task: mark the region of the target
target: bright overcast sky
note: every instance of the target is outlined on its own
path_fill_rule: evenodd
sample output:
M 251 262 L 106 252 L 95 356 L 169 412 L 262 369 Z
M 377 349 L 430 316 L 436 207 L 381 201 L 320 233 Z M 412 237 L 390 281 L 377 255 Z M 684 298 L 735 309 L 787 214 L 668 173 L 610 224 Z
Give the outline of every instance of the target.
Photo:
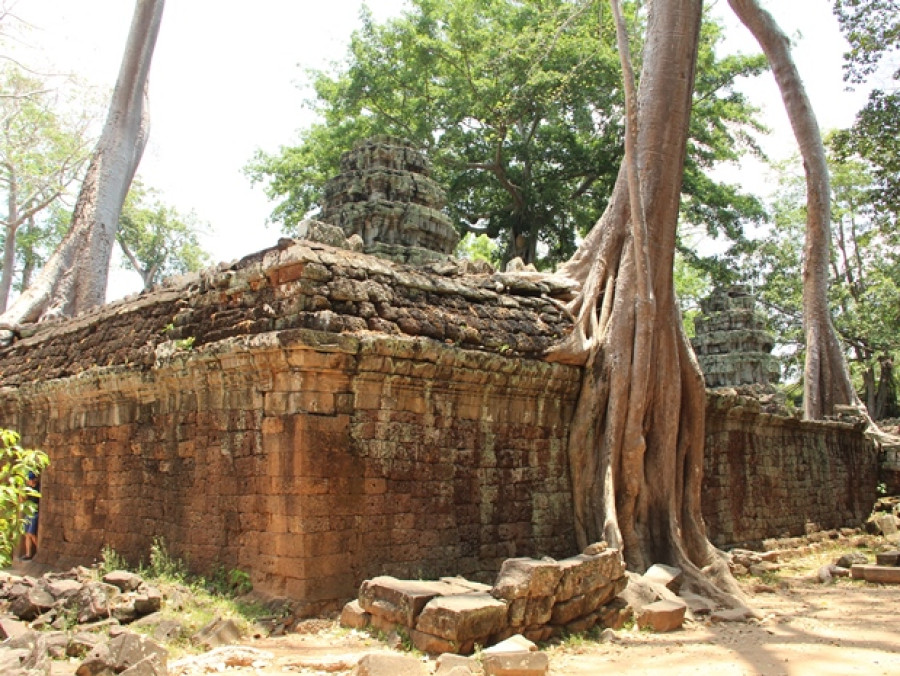
M 146 184 L 162 191 L 164 199 L 185 212 L 193 210 L 210 229 L 203 243 L 216 260 L 231 260 L 275 243 L 280 234 L 277 227 L 264 225 L 271 208 L 260 187 L 252 187 L 241 171 L 257 147 L 271 152 L 295 139 L 297 130 L 311 121 L 301 104 L 304 96 L 297 85 L 304 81 L 304 68 L 321 67 L 344 56 L 350 34 L 357 26 L 361 0 L 255 0 L 252 4 L 235 0 L 168 0 L 152 65 L 150 86 L 151 136 L 139 172 Z M 92 83 L 111 89 L 115 79 L 134 5 L 128 0 L 18 0 L 13 11 L 35 27 L 27 39 L 35 49 L 27 58 L 41 58 L 47 67 L 77 73 Z M 795 57 L 823 129 L 850 125 L 863 96 L 845 92 L 841 76 L 842 39 L 830 10 L 831 0 L 770 0 L 765 3 L 787 33 L 796 39 Z M 772 76 L 767 74 L 748 89 L 776 134 L 770 146 L 772 154 L 786 156 L 795 150 Z M 727 24 L 735 50 L 758 51 L 748 33 L 731 18 L 726 0 L 713 0 L 716 13 L 729 16 Z M 367 0 L 377 20 L 399 14 L 405 0 Z

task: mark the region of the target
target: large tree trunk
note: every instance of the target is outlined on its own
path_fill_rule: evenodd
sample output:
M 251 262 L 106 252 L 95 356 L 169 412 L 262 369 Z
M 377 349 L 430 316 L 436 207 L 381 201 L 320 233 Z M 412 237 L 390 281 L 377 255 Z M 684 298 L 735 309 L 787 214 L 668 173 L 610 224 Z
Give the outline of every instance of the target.
M 628 568 L 641 572 L 657 561 L 682 567 L 689 584 L 727 604 L 741 603 L 742 596 L 723 560 L 708 541 L 700 510 L 705 408 L 704 380 L 682 328 L 673 290 L 673 258 L 702 9 L 702 0 L 662 0 L 651 3 L 636 112 L 631 101 L 628 133 L 634 135 L 625 149 L 636 191 L 628 188 L 628 170 L 621 170 L 607 209 L 571 261 L 559 271 L 581 284 L 581 291 L 570 307 L 577 320 L 573 334 L 548 358 L 586 366 L 582 389 L 570 430 L 569 453 L 575 505 L 576 529 L 580 545 L 602 539 L 622 549 Z M 641 219 L 646 223 L 646 242 L 642 244 Z M 643 211 L 643 218 L 631 219 L 632 211 Z
M 806 359 L 804 371 L 804 414 L 807 419 L 820 419 L 832 413 L 835 405 L 855 405 L 862 409 L 862 404 L 852 386 L 845 358 L 833 324 L 827 298 L 829 254 L 831 243 L 830 179 L 819 127 L 798 71 L 790 55 L 789 40 L 768 12 L 761 8 L 756 0 L 729 0 L 730 5 L 743 24 L 751 31 L 767 57 L 780 90 L 803 160 L 807 186 L 807 233 L 804 251 L 803 284 L 803 318 L 806 341 Z
M 122 205 L 143 152 L 149 128 L 146 101 L 146 89 L 149 69 L 164 6 L 164 0 L 137 0 L 125 50 L 105 125 L 91 160 L 75 206 L 69 231 L 34 282 L 0 318 L 3 323 L 12 324 L 33 321 L 49 315 L 70 316 L 102 304 L 105 299 L 110 260 Z

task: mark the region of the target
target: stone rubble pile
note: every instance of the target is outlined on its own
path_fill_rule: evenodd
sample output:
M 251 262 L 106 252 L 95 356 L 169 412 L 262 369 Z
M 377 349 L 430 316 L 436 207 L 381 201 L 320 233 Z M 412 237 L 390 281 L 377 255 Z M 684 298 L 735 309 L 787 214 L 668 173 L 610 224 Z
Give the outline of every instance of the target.
M 162 619 L 159 613 L 165 597 L 160 590 L 146 583 L 140 575 L 122 570 L 111 571 L 98 580 L 91 569 L 78 567 L 62 573 L 47 573 L 39 578 L 0 573 L 0 673 L 4 676 L 34 676 L 50 674 L 51 660 L 73 658 L 81 660 L 75 676 L 105 676 L 109 674 L 123 674 L 127 676 L 167 676 L 167 652 L 162 642 L 184 637 L 185 628 L 177 622 Z M 240 638 L 240 632 L 233 621 L 217 618 L 190 638 L 194 644 L 208 649 Z M 137 627 L 142 624 L 154 626 L 153 639 L 131 631 L 122 625 Z
M 599 543 L 589 547 L 580 555 L 558 561 L 551 559 L 514 558 L 505 560 L 493 587 L 459 578 L 443 578 L 437 581 L 403 580 L 388 576 L 381 576 L 362 582 L 358 599 L 347 604 L 341 615 L 341 625 L 358 629 L 369 627 L 388 633 L 402 628 L 417 648 L 427 653 L 471 653 L 477 646 L 491 646 L 517 634 L 534 641 L 544 641 L 553 636 L 587 631 L 597 625 L 619 627 L 627 618 L 625 604 L 615 598 L 627 585 L 624 567 L 618 551 Z

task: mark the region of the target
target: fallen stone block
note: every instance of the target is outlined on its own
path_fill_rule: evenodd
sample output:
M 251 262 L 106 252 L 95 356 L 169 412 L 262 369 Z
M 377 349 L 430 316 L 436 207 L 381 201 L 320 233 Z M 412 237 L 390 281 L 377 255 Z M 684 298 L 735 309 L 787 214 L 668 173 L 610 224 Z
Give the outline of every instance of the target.
M 515 599 L 526 598 L 549 597 L 553 596 L 562 574 L 561 570 L 557 562 L 550 560 L 539 560 L 521 557 L 517 558 L 505 559 L 491 592 L 494 597 L 511 601 Z
M 879 513 L 875 513 L 866 521 L 866 530 L 873 534 L 879 534 L 886 537 L 898 534 L 897 519 L 893 514 Z
M 862 579 L 868 582 L 890 584 L 900 584 L 900 567 L 872 565 L 854 565 L 851 569 L 851 575 L 853 579 Z
M 489 585 L 469 580 L 460 576 L 447 576 L 439 578 L 439 580 L 444 583 L 456 587 L 464 589 L 470 592 L 475 592 L 490 593 L 492 587 Z
M 466 674 L 474 675 L 483 673 L 480 662 L 476 659 L 469 657 L 448 653 L 440 655 L 436 661 L 436 665 L 435 676 L 463 676 Z
M 415 627 L 418 615 L 429 601 L 453 590 L 452 586 L 442 582 L 429 581 L 404 580 L 388 576 L 380 576 L 363 582 L 359 592 L 359 603 L 364 611 L 392 622 L 409 627 Z
M 666 632 L 675 630 L 682 627 L 687 606 L 683 601 L 676 601 L 662 600 L 646 605 L 636 616 L 637 625 L 641 628 L 648 628 L 657 632 Z
M 900 551 L 896 551 L 884 552 L 876 554 L 876 565 L 885 566 L 895 567 L 900 565 Z M 855 563 L 867 563 L 867 561 L 863 560 Z
M 554 625 L 560 626 L 569 624 L 577 619 L 589 615 L 611 601 L 618 594 L 624 590 L 626 583 L 624 577 L 609 584 L 581 595 L 576 596 L 566 601 L 558 602 L 553 606 L 551 616 L 549 621 Z
M 46 587 L 47 591 L 58 601 L 65 601 L 79 592 L 84 585 L 80 581 L 72 579 L 60 579 L 47 582 Z
M 163 598 L 161 591 L 154 587 L 149 586 L 145 586 L 137 596 L 133 600 L 133 606 L 136 613 L 140 616 L 148 615 L 157 612 L 161 610 Z
M 485 676 L 543 676 L 549 672 L 549 658 L 544 652 L 512 652 L 510 653 L 501 653 L 483 654 L 483 664 Z
M 339 622 L 342 627 L 354 629 L 363 629 L 368 626 L 371 619 L 371 615 L 363 610 L 357 599 L 349 602 L 343 607 Z
M 625 574 L 625 568 L 617 549 L 607 549 L 595 555 L 582 554 L 559 561 L 559 566 L 562 573 L 555 595 L 558 602 L 565 601 L 579 595 L 583 595 L 623 578 Z
M 31 621 L 54 606 L 56 601 L 52 595 L 43 586 L 27 587 L 24 592 L 14 598 L 9 608 L 12 613 L 21 620 L 27 621 Z
M 241 639 L 241 633 L 240 629 L 234 620 L 217 617 L 203 627 L 191 637 L 191 641 L 196 645 L 206 648 L 208 650 L 221 646 L 236 642 Z
M 102 577 L 102 581 L 107 584 L 113 585 L 123 592 L 133 591 L 139 588 L 144 581 L 140 575 L 124 570 L 115 570 L 108 573 Z
M 538 650 L 537 645 L 533 642 L 520 634 L 516 634 L 484 650 L 483 654 L 515 653 L 524 651 L 533 652 Z
M 599 620 L 599 625 L 614 630 L 622 629 L 634 617 L 634 612 L 631 606 L 622 598 L 615 598 L 608 604 L 598 610 Z
M 7 617 L 2 617 L 0 620 L 0 640 L 4 640 L 17 637 L 29 631 L 27 624 L 21 621 Z
M 683 571 L 679 568 L 662 564 L 654 564 L 644 573 L 643 577 L 648 580 L 662 585 L 668 588 L 672 592 L 677 594 L 681 587 L 684 578 Z
M 507 624 L 507 604 L 481 592 L 433 598 L 422 610 L 415 625 L 416 630 L 460 643 L 472 640 L 482 640 L 498 632 Z
M 356 676 L 427 676 L 429 670 L 421 661 L 414 657 L 405 655 L 400 655 L 371 653 L 362 657 L 352 673 Z
M 83 624 L 110 617 L 112 601 L 121 593 L 117 587 L 100 582 L 90 582 L 83 585 L 81 589 L 69 599 L 68 605 L 75 609 L 77 622 Z
M 88 655 L 76 671 L 76 676 L 98 676 L 110 673 L 132 676 L 165 676 L 167 672 L 167 652 L 164 647 L 146 637 L 130 632 L 126 632 L 94 648 Z M 130 669 L 138 667 L 130 673 Z
M 431 634 L 413 629 L 407 629 L 409 637 L 415 647 L 422 652 L 429 655 L 452 654 L 470 654 L 474 649 L 474 641 L 470 641 L 465 643 L 461 643 Z

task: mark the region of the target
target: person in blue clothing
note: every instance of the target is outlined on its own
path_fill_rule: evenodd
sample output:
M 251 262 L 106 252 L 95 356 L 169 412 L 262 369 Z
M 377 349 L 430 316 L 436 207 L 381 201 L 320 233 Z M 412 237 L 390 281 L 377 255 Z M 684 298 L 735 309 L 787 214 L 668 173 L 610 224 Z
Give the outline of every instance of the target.
M 35 509 L 33 514 L 26 521 L 26 526 L 24 536 L 24 553 L 22 557 L 23 562 L 32 560 L 37 550 L 37 540 L 39 508 L 40 500 L 39 495 L 29 495 L 26 499 L 31 502 L 35 503 Z M 37 493 L 39 490 L 39 477 L 30 473 L 27 485 Z

